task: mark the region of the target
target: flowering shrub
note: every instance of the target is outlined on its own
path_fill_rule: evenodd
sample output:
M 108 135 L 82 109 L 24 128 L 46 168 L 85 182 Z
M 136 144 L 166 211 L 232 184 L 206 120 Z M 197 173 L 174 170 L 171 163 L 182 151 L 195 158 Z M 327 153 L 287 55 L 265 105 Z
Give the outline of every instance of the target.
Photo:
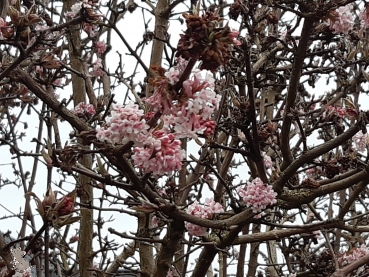
M 201 1 L 106 1 L 92 0 L 52 1 L 10 0 L 0 2 L 0 148 L 3 160 L 0 171 L 0 199 L 8 202 L 7 195 L 27 199 L 20 213 L 14 214 L 1 205 L 3 221 L 22 219 L 18 240 L 32 253 L 58 267 L 58 274 L 86 277 L 97 275 L 115 275 L 120 266 L 145 276 L 208 276 L 219 252 L 221 275 L 250 276 L 298 276 L 308 271 L 319 276 L 352 276 L 357 272 L 348 266 L 356 259 L 368 259 L 366 247 L 362 246 L 342 254 L 337 268 L 336 252 L 328 248 L 331 242 L 336 250 L 354 243 L 347 230 L 353 230 L 367 246 L 366 227 L 369 216 L 364 212 L 368 194 L 368 140 L 365 128 L 369 125 L 367 106 L 369 42 L 369 7 L 362 1 L 250 1 L 236 0 L 232 3 Z M 136 232 L 128 234 L 126 220 L 104 220 L 108 213 L 118 213 L 138 220 Z M 40 199 L 40 183 L 72 193 L 59 197 L 50 190 Z M 0 275 L 6 274 L 2 268 L 9 266 L 4 256 L 8 251 L 0 234 Z M 276 238 L 290 250 L 281 254 L 275 244 Z M 120 247 L 113 235 L 133 242 Z M 323 230 L 327 242 L 318 244 L 318 230 Z M 4 192 L 14 184 L 23 188 L 13 193 Z M 130 24 L 142 12 L 143 24 Z M 29 195 L 36 201 L 37 214 L 29 203 Z M 262 258 L 278 266 L 258 264 Z M 277 253 L 260 251 L 263 244 Z M 43 272 L 43 262 L 37 264 L 37 272 Z M 251 180 L 244 187 L 237 189 L 245 179 Z M 61 88 L 61 100 L 57 99 L 55 91 Z M 100 257 L 100 264 L 94 263 L 94 253 Z M 179 22 L 184 25 L 176 29 L 172 27 Z M 30 140 L 35 147 L 28 150 Z M 182 10 L 183 19 L 176 13 Z
M 277 194 L 270 185 L 264 184 L 260 178 L 255 178 L 252 182 L 248 182 L 245 189 L 240 188 L 238 191 L 238 194 L 246 205 L 252 208 L 253 213 L 259 213 L 267 207 L 276 203 L 276 198 Z

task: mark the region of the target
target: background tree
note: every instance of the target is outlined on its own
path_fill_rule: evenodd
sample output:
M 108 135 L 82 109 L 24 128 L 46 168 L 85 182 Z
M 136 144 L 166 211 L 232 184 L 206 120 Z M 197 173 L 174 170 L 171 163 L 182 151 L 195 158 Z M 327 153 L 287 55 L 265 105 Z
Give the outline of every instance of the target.
M 0 233 L 0 276 L 26 275 L 49 276 L 51 267 L 60 276 L 111 276 L 122 267 L 142 276 L 213 276 L 216 269 L 219 276 L 367 276 L 369 268 L 367 186 L 369 173 L 367 124 L 369 115 L 363 102 L 367 99 L 369 10 L 365 1 L 276 0 L 224 1 L 128 1 L 70 0 L 60 1 L 17 0 L 0 2 L 0 114 L 0 145 L 5 158 L 8 149 L 12 156 L 2 164 L 0 196 L 3 201 L 10 197 L 22 206 L 20 213 L 0 206 L 6 211 Z M 15 269 L 11 249 L 18 245 L 27 253 L 24 264 L 31 263 L 33 270 Z M 111 221 L 122 213 L 137 220 L 137 232 L 129 233 L 126 221 Z M 140 27 L 129 21 L 140 16 L 144 34 L 139 41 L 132 42 Z M 6 222 L 17 217 L 19 228 L 8 230 Z M 9 195 L 6 184 L 19 187 L 18 195 Z M 31 138 L 32 131 L 35 127 L 38 134 Z M 10 231 L 15 240 L 9 241 Z

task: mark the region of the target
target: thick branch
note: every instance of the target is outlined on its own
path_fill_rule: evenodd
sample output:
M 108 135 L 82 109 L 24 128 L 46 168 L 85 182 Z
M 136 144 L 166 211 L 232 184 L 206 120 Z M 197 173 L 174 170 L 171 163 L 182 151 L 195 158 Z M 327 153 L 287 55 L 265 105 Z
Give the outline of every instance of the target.
M 312 19 L 305 19 L 302 31 L 301 39 L 299 40 L 299 44 L 297 52 L 292 69 L 291 79 L 290 77 L 285 108 L 285 113 L 282 126 L 281 147 L 283 158 L 282 170 L 286 168 L 293 160 L 291 155 L 290 146 L 290 129 L 292 121 L 292 117 L 290 116 L 291 108 L 293 108 L 297 94 L 298 87 L 300 80 L 302 69 L 311 32 L 313 28 L 314 20 Z

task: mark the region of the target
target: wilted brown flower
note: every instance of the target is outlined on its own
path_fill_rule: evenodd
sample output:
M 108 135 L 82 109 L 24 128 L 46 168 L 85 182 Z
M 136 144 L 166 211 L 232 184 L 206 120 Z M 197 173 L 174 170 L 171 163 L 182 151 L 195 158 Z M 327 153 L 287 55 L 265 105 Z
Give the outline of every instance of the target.
M 184 34 L 180 34 L 181 37 L 178 43 L 177 52 L 176 56 L 181 56 L 188 61 L 191 58 L 202 61 L 200 69 L 206 69 L 214 72 L 221 66 L 226 64 L 230 58 L 230 45 L 240 45 L 241 43 L 235 38 L 240 34 L 236 31 L 231 31 L 228 25 L 219 28 L 224 19 L 218 15 L 218 11 L 212 11 L 208 10 L 200 16 L 197 11 L 192 14 L 183 13 L 183 15 L 186 20 L 187 28 Z

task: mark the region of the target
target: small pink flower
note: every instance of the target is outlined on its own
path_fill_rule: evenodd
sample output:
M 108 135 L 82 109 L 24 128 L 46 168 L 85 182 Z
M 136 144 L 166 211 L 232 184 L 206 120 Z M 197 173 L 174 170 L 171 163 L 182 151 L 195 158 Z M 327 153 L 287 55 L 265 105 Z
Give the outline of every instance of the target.
M 98 77 L 103 75 L 104 73 L 104 71 L 102 69 L 103 67 L 101 58 L 99 58 L 92 64 L 93 69 L 94 70 L 90 71 L 90 74 L 94 77 Z
M 233 31 L 228 34 L 228 39 L 230 39 L 232 41 L 233 45 L 238 46 L 242 45 L 242 43 L 238 40 L 237 39 L 237 38 L 239 34 L 239 32 L 237 31 Z
M 212 219 L 216 213 L 220 213 L 224 212 L 224 210 L 221 204 L 216 202 L 211 198 L 209 199 L 207 198 L 204 205 L 200 205 L 196 200 L 193 204 L 189 205 L 186 211 L 188 214 L 201 218 L 208 219 Z M 198 225 L 187 222 L 186 221 L 185 226 L 189 233 L 194 236 L 206 236 L 207 234 L 207 230 L 205 227 L 199 226 Z
M 69 243 L 73 243 L 78 241 L 79 239 L 80 238 L 76 235 L 74 236 L 72 236 L 69 241 Z
M 168 82 L 172 85 L 174 85 L 177 81 L 178 83 L 179 77 L 179 72 L 180 74 L 179 70 L 173 67 L 171 68 L 170 69 L 170 70 L 165 73 L 164 72 L 165 77 L 169 78 L 168 79 Z
M 106 118 L 107 126 L 104 128 L 97 130 L 97 139 L 101 141 L 107 141 L 111 143 L 121 143 L 123 144 L 131 141 L 135 142 L 137 146 L 142 146 L 143 141 L 146 139 L 147 132 L 149 128 L 144 117 L 144 111 L 139 109 L 138 105 L 129 104 L 125 106 L 117 105 L 113 105 L 113 109 L 111 112 L 111 116 Z
M 355 147 L 359 152 L 363 152 L 365 151 L 367 146 L 368 136 L 367 134 L 363 134 L 362 131 L 360 131 L 354 135 L 353 138 L 352 138 L 355 145 Z
M 173 273 L 171 269 L 169 269 L 167 273 L 166 277 L 173 277 Z
M 59 216 L 67 215 L 72 213 L 74 210 L 74 200 L 73 198 L 64 196 L 64 197 L 57 201 L 61 203 L 61 205 L 58 211 Z
M 240 188 L 238 191 L 238 194 L 242 199 L 248 207 L 251 207 L 254 213 L 259 213 L 263 211 L 267 206 L 275 204 L 277 202 L 276 199 L 277 193 L 273 190 L 271 186 L 267 184 L 264 184 L 260 178 L 256 178 L 250 183 L 249 181 L 245 189 Z
M 265 168 L 268 169 L 273 167 L 273 163 L 270 156 L 269 156 L 264 152 L 262 152 L 262 155 L 264 163 Z
M 181 141 L 175 138 L 174 134 L 167 134 L 163 131 L 154 131 L 148 135 L 143 143 L 144 147 L 135 147 L 135 153 L 132 157 L 135 164 L 138 168 L 143 168 L 147 174 L 151 172 L 155 174 L 160 175 L 171 172 L 171 171 L 180 169 L 182 166 L 182 161 L 185 156 L 185 151 L 181 147 Z
M 339 33 L 348 34 L 350 30 L 352 30 L 354 23 L 354 14 L 352 13 L 352 9 L 351 5 L 345 5 L 347 6 L 342 6 L 335 10 L 336 11 L 331 11 L 328 16 L 330 20 L 330 28 L 332 32 L 337 34 Z
M 102 55 L 106 51 L 107 47 L 106 43 L 103 41 L 97 41 L 95 44 L 95 45 L 97 49 L 97 53 L 98 55 Z
M 345 110 L 339 107 L 338 108 L 337 106 L 336 111 L 339 117 L 341 117 L 341 118 L 345 116 L 346 114 Z
M 199 236 L 197 237 L 205 236 L 207 235 L 207 231 L 206 227 L 199 226 L 195 224 L 188 222 L 186 222 L 185 225 L 185 227 L 190 234 L 194 236 Z
M 151 227 L 153 228 L 157 228 L 158 226 L 158 224 L 159 220 L 157 216 L 153 216 L 151 222 Z
M 83 30 L 90 36 L 88 37 L 95 37 L 96 33 L 95 33 L 97 30 L 97 26 L 94 24 L 87 23 L 83 22 L 82 25 Z
M 71 112 L 78 116 L 83 116 L 87 115 L 90 116 L 94 115 L 96 111 L 95 110 L 94 106 L 91 104 L 85 104 L 84 102 L 80 102 Z
M 359 247 L 353 248 L 353 249 L 343 254 L 343 256 L 338 259 L 342 264 L 342 266 L 345 266 L 351 264 L 351 263 L 360 259 L 369 254 L 369 250 L 365 244 L 363 244 Z M 362 272 L 364 270 L 364 266 L 358 268 L 358 273 Z

